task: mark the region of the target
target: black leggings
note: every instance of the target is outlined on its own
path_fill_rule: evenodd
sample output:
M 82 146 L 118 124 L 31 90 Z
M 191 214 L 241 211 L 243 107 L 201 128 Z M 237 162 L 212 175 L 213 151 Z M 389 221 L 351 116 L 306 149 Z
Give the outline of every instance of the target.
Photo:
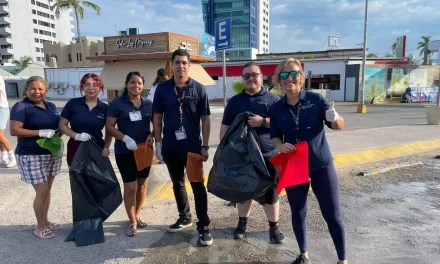
M 345 247 L 345 235 L 342 218 L 340 212 L 339 187 L 338 177 L 333 163 L 326 167 L 315 171 L 310 171 L 311 186 L 319 204 L 322 214 L 328 226 L 329 231 L 335 246 L 339 260 L 346 260 Z M 298 243 L 299 248 L 301 253 L 307 252 L 307 239 L 306 235 L 307 227 L 306 219 L 307 213 L 307 197 L 309 189 L 309 183 L 286 188 L 286 191 L 289 203 L 291 208 L 293 229 Z

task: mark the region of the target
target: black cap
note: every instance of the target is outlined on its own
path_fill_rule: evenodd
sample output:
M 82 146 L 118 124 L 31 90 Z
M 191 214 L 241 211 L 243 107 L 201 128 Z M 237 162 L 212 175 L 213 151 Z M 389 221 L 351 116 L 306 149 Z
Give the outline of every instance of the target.
M 165 77 L 166 73 L 165 74 L 165 69 L 164 68 L 160 68 L 157 72 L 157 76 L 160 77 Z

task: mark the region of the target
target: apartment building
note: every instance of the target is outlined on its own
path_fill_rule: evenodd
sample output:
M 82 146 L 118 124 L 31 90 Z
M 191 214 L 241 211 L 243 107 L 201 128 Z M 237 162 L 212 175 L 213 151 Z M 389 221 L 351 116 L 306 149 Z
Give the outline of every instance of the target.
M 34 61 L 45 62 L 45 54 L 43 48 L 43 43 L 49 43 L 54 44 L 59 42 L 70 43 L 74 35 L 72 29 L 74 28 L 72 23 L 73 19 L 71 15 L 73 11 L 61 13 L 60 19 L 56 19 L 53 7 L 55 0 L 0 0 L 0 56 L 1 64 L 6 66 L 11 65 L 13 60 L 26 56 L 31 56 Z

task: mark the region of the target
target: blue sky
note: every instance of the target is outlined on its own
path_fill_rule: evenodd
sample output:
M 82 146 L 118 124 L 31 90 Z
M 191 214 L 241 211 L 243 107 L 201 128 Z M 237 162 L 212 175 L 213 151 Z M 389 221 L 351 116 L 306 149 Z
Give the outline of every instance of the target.
M 270 0 L 270 52 L 283 52 L 317 50 L 322 46 L 321 50 L 326 50 L 327 44 L 323 45 L 329 35 L 341 36 L 341 48 L 356 48 L 363 42 L 364 0 Z M 369 0 L 368 46 L 370 53 L 386 54 L 397 37 L 407 35 L 407 54 L 414 54 L 418 57 L 417 44 L 422 36 L 431 36 L 433 40 L 440 39 L 440 23 L 438 17 L 440 6 L 440 0 Z M 142 33 L 160 32 L 169 31 L 198 37 L 203 30 L 203 24 L 200 0 L 88 0 L 101 6 L 103 15 L 118 25 L 118 30 L 125 29 L 129 27 L 139 27 Z M 95 13 L 87 11 L 81 23 L 81 34 L 91 36 L 103 36 L 114 35 L 114 26 L 103 17 L 99 17 Z

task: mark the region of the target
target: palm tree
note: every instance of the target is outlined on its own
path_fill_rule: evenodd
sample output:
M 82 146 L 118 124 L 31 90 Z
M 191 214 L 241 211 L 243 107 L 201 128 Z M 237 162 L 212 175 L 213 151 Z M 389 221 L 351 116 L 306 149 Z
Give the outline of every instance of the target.
M 395 42 L 393 43 L 391 48 L 392 52 L 391 54 L 396 55 L 397 46 L 397 42 Z
M 82 0 L 56 0 L 56 2 L 53 7 L 55 11 L 55 15 L 58 19 L 59 18 L 62 11 L 67 11 L 72 8 L 74 8 L 73 9 L 75 13 L 77 28 L 77 34 L 78 40 L 80 43 L 81 51 L 81 55 L 83 63 L 84 67 L 85 66 L 85 62 L 84 53 L 83 47 L 81 39 L 80 30 L 79 20 L 84 18 L 84 7 L 89 8 L 96 12 L 96 13 L 100 13 L 101 12 L 101 8 L 97 5 L 91 2 Z
M 420 51 L 420 55 L 421 57 L 423 53 L 423 65 L 427 65 L 428 63 L 430 52 L 428 49 L 428 43 L 430 42 L 431 36 L 422 36 L 422 40 L 424 41 L 420 41 L 418 44 L 418 49 L 422 49 Z
M 28 56 L 23 56 L 25 57 L 21 57 L 20 60 L 15 60 L 11 62 L 22 69 L 24 69 L 28 67 L 33 61 L 32 57 Z

